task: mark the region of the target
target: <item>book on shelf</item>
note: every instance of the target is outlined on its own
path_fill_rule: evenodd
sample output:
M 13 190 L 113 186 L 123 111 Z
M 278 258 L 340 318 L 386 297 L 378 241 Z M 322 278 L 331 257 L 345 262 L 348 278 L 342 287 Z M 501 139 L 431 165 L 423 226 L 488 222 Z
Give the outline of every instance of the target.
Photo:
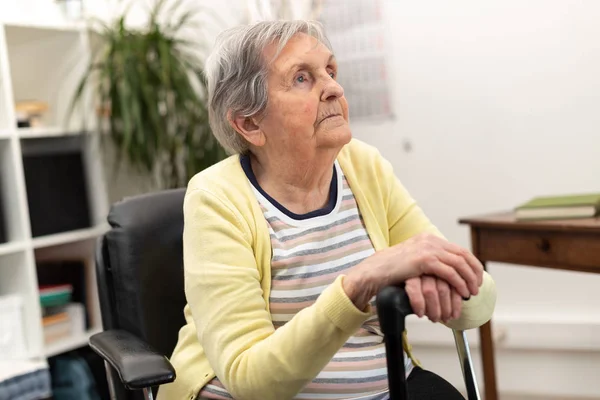
M 55 307 L 45 313 L 42 319 L 45 343 L 49 344 L 64 338 L 83 334 L 85 331 L 85 312 L 82 303 L 69 303 L 59 307 Z
M 49 109 L 48 103 L 38 100 L 22 100 L 15 103 L 15 111 L 17 119 L 17 126 L 20 128 L 44 126 L 43 125 L 42 119 Z
M 73 312 L 69 310 L 73 306 L 71 302 L 72 298 L 73 286 L 70 284 L 47 284 L 45 285 L 39 285 L 39 296 L 42 309 L 42 323 L 45 343 L 49 344 L 72 335 L 74 323 L 73 318 Z
M 71 335 L 71 320 L 68 313 L 65 311 L 59 313 L 43 317 L 42 321 L 44 336 L 44 342 L 48 344 L 69 336 Z
M 41 305 L 44 308 L 61 306 L 67 304 L 71 299 L 73 289 L 72 285 L 68 284 L 60 284 L 56 285 L 39 285 L 39 294 Z
M 83 305 L 84 314 L 84 318 L 86 325 L 86 329 L 90 328 L 91 322 L 88 310 L 88 294 L 85 262 L 76 260 L 55 261 L 37 262 L 36 269 L 38 281 L 38 286 L 42 288 L 41 293 L 47 293 L 50 301 L 53 293 L 54 298 L 59 304 L 72 303 L 79 303 Z M 52 306 L 45 310 L 46 307 L 41 307 L 47 312 L 52 312 Z
M 519 220 L 538 220 L 590 218 L 600 215 L 600 193 L 589 193 L 587 194 L 574 194 L 550 196 L 542 196 L 536 197 L 520 205 L 515 208 L 515 217 Z

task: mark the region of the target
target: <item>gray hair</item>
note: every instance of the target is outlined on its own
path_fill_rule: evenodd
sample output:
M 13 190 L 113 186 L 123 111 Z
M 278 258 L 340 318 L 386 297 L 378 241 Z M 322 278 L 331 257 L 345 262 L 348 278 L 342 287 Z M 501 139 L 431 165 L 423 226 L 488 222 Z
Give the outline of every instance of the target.
M 283 21 L 264 21 L 250 25 L 236 26 L 225 31 L 218 36 L 213 50 L 206 63 L 205 72 L 207 80 L 209 121 L 214 136 L 229 154 L 247 153 L 249 145 L 231 126 L 227 119 L 229 111 L 234 116 L 252 117 L 260 114 L 266 109 L 268 101 L 267 80 L 268 66 L 279 54 L 288 41 L 297 33 L 304 33 L 314 37 L 331 50 L 331 46 L 326 37 L 322 27 L 317 21 Z M 263 51 L 270 43 L 278 42 L 278 47 L 274 58 L 268 62 L 263 56 Z

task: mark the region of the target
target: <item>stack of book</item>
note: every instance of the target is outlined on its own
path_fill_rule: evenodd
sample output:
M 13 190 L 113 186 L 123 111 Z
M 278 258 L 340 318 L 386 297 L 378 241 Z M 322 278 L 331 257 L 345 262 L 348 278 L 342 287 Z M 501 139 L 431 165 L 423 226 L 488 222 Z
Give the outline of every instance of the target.
M 38 127 L 43 125 L 43 119 L 49 108 L 48 104 L 46 102 L 37 100 L 24 100 L 16 102 L 15 109 L 17 120 L 17 126 L 21 128 L 34 127 Z
M 592 193 L 588 194 L 583 194 L 565 195 L 536 197 L 523 204 L 519 205 L 515 210 L 515 215 L 517 220 L 541 220 L 564 219 L 592 218 L 600 215 L 600 193 Z
M 71 301 L 73 289 L 72 285 L 68 284 L 60 285 L 44 285 L 39 287 L 39 293 L 43 316 L 42 320 L 44 335 L 44 340 L 47 345 L 57 341 L 74 335 L 83 332 L 85 328 L 85 319 L 83 305 L 79 303 L 75 303 Z

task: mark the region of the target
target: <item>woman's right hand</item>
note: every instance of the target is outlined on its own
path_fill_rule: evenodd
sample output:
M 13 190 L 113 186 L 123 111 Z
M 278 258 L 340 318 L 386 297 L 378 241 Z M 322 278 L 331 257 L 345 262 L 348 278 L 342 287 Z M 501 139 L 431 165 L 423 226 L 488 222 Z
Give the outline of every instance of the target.
M 385 286 L 398 285 L 413 277 L 424 275 L 436 276 L 444 280 L 465 298 L 477 295 L 483 280 L 483 266 L 471 252 L 440 237 L 430 234 L 419 234 L 401 243 L 376 253 L 354 267 L 348 273 L 344 280 L 344 289 L 349 297 L 359 309 L 364 309 L 372 298 Z

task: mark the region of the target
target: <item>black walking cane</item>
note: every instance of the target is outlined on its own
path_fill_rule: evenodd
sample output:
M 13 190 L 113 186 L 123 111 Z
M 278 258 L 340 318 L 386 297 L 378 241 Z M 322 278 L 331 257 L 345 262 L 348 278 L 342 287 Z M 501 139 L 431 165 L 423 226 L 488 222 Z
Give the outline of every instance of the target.
M 380 326 L 385 340 L 390 400 L 408 400 L 404 361 L 403 344 L 402 336 L 405 329 L 405 318 L 409 315 L 413 313 L 408 296 L 402 287 L 389 286 L 381 290 L 376 297 L 376 305 Z
M 414 313 L 404 287 L 389 286 L 381 290 L 376 298 L 376 305 L 380 326 L 385 340 L 390 400 L 408 400 L 407 386 L 404 363 L 403 340 L 403 333 L 405 329 L 405 318 Z M 468 400 L 480 400 L 480 397 L 466 335 L 464 331 L 453 330 L 459 360 L 466 386 Z

